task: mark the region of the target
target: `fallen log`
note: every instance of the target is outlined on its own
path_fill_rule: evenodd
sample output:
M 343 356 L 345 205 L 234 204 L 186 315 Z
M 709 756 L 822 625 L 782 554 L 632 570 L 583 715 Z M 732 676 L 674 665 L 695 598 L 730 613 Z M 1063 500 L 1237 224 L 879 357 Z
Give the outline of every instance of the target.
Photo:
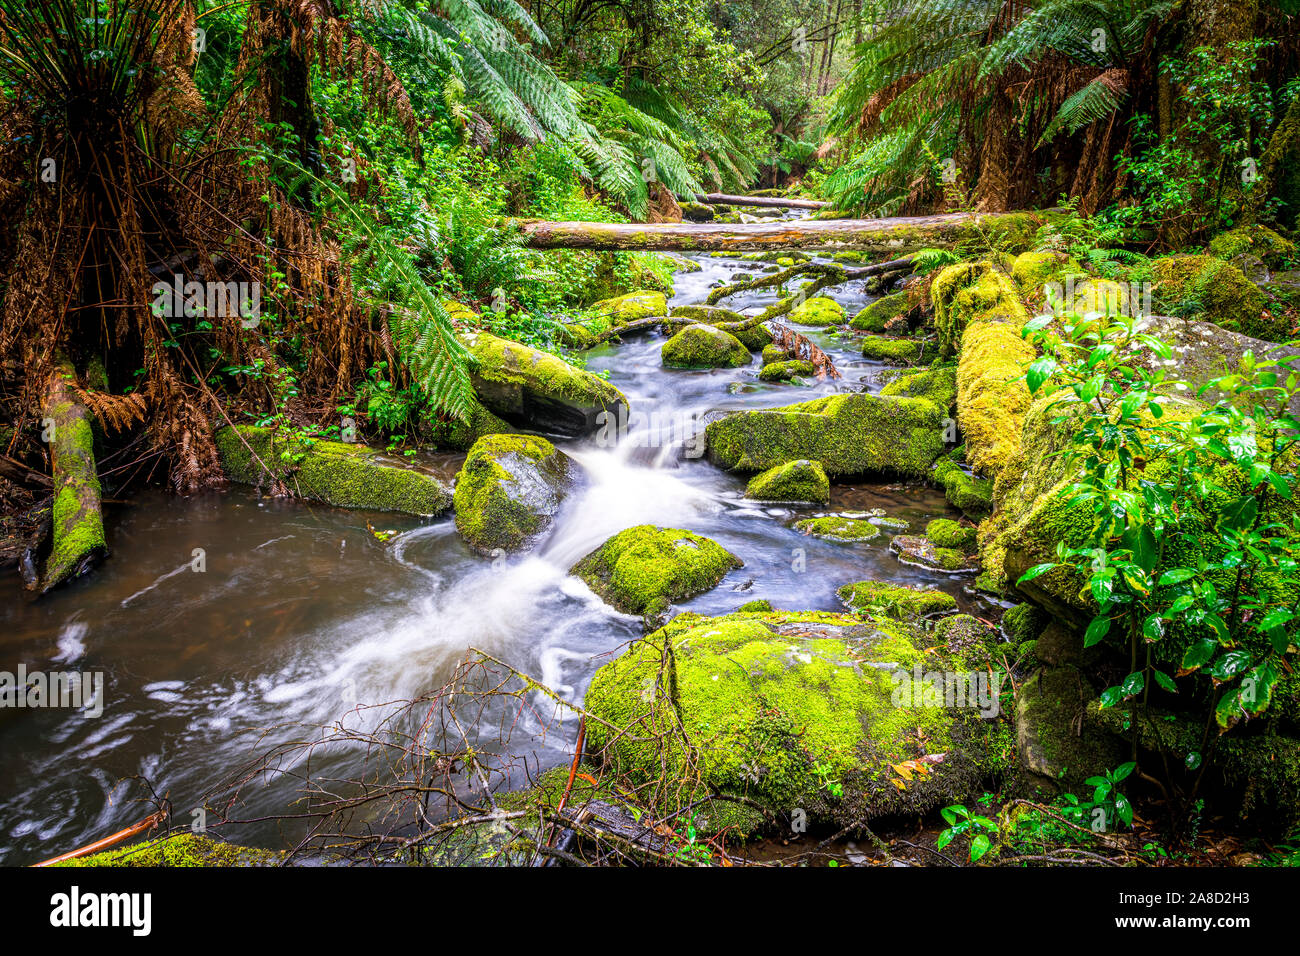
M 75 371 L 70 361 L 63 359 L 57 365 L 48 387 L 43 407 L 42 430 L 51 447 L 53 494 L 51 547 L 42 571 L 27 586 L 38 594 L 44 594 L 66 581 L 85 573 L 107 556 L 101 509 L 102 494 L 94 456 L 91 417 L 86 407 L 74 395 Z
M 997 242 L 1006 249 L 1028 248 L 1039 225 L 1047 219 L 1047 212 L 992 214 L 951 213 L 932 216 L 873 219 L 816 220 L 808 219 L 730 225 L 713 223 L 661 223 L 655 224 L 531 221 L 516 221 L 526 247 L 537 249 L 569 248 L 619 251 L 758 251 L 770 249 L 849 249 L 894 256 L 930 247 L 951 247 L 963 242 Z
M 695 197 L 696 201 L 710 205 L 719 205 L 811 209 L 827 208 L 832 204 L 822 201 L 790 198 L 736 195 L 717 193 L 696 193 Z

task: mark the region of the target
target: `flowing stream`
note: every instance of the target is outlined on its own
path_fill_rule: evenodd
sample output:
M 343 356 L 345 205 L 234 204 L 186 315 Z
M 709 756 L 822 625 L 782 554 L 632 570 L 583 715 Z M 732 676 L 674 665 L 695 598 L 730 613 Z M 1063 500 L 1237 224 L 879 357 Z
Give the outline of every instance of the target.
M 766 506 L 743 500 L 745 480 L 681 453 L 691 423 L 715 411 L 781 405 L 844 389 L 878 390 L 881 365 L 863 360 L 851 334 L 803 329 L 832 357 L 844 378 L 805 386 L 759 382 L 759 362 L 736 370 L 681 371 L 661 367 L 659 335 L 587 352 L 587 368 L 605 372 L 631 399 L 629 433 L 616 448 L 594 440 L 560 443 L 589 473 L 585 489 L 570 499 L 547 538 L 530 554 L 494 560 L 474 555 L 459 538 L 450 515 L 431 522 L 257 497 L 248 489 L 185 499 L 152 490 L 106 511 L 111 557 L 95 573 L 34 604 L 23 602 L 16 576 L 0 616 L 0 670 L 104 672 L 103 715 L 52 709 L 0 709 L 0 865 L 27 864 L 100 838 L 150 813 L 135 775 L 171 797 L 177 822 L 187 823 L 200 795 L 288 733 L 285 724 L 327 725 L 360 704 L 410 699 L 443 685 L 471 646 L 482 649 L 578 700 L 598 667 L 641 633 L 640 621 L 609 609 L 566 569 L 624 527 L 645 523 L 685 528 L 715 539 L 746 562 L 713 590 L 678 606 L 682 610 L 719 615 L 760 597 L 779 608 L 840 610 L 835 590 L 846 583 L 871 577 L 943 588 L 968 609 L 978 600 L 963 592 L 969 580 L 901 565 L 889 552 L 887 534 L 870 543 L 836 543 L 803 536 L 791 526 L 808 515 L 879 508 L 919 533 L 932 517 L 957 517 L 940 493 L 913 483 L 833 484 L 830 506 Z M 701 272 L 677 274 L 673 305 L 702 302 L 711 286 L 741 271 L 757 274 L 765 263 L 698 255 Z M 569 760 L 576 726 L 562 725 L 543 735 L 521 727 L 530 767 L 544 769 Z M 299 785 L 282 778 L 254 791 L 244 816 L 288 812 Z M 269 824 L 225 835 L 274 848 L 285 838 Z M 870 300 L 858 283 L 826 291 L 852 314 Z M 774 300 L 774 293 L 750 293 L 721 303 L 750 314 Z M 463 456 L 436 455 L 425 463 L 450 479 Z M 359 755 L 344 750 L 325 769 L 344 777 Z M 396 535 L 382 543 L 367 530 L 367 521 Z M 203 549 L 203 572 L 193 570 L 195 548 Z

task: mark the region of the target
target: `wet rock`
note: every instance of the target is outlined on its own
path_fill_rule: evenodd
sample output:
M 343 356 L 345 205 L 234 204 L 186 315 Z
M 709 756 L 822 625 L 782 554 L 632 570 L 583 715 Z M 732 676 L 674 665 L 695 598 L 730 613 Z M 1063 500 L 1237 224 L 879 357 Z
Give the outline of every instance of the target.
M 681 210 L 683 219 L 690 222 L 709 222 L 714 220 L 716 212 L 713 206 L 696 202 L 686 202 L 681 204 Z
M 909 370 L 894 376 L 881 390 L 880 395 L 885 396 L 915 397 L 928 399 L 945 411 L 951 409 L 956 400 L 956 367 L 949 366 L 940 368 Z
M 862 342 L 862 355 L 867 359 L 899 365 L 918 365 L 926 350 L 925 343 L 909 338 L 898 338 L 879 335 L 866 335 Z
M 804 534 L 828 540 L 850 542 L 863 542 L 873 540 L 882 534 L 881 529 L 871 521 L 834 515 L 801 520 L 796 523 L 795 528 Z
M 946 666 L 921 652 L 921 633 L 901 622 L 816 612 L 779 612 L 705 617 L 686 613 L 634 644 L 625 654 L 598 670 L 584 701 L 593 715 L 629 733 L 617 733 L 601 722 L 588 721 L 588 739 L 593 749 L 603 750 L 610 768 L 639 781 L 698 776 L 704 790 L 745 796 L 780 814 L 803 808 L 812 823 L 862 822 L 885 814 L 922 813 L 963 799 L 976 788 L 989 752 L 988 735 L 993 721 L 980 721 L 971 711 L 924 704 L 903 681 L 915 671 Z M 894 768 L 909 761 L 908 780 Z M 686 739 L 696 765 L 688 767 Z M 671 798 L 688 801 L 695 795 L 688 793 Z
M 788 317 L 790 322 L 803 325 L 818 326 L 838 325 L 844 321 L 845 313 L 843 307 L 833 300 L 827 297 L 817 296 L 808 299 L 790 312 Z
M 750 352 L 740 340 L 725 331 L 710 325 L 694 324 L 686 327 L 671 337 L 663 346 L 661 352 L 663 364 L 667 366 L 687 368 L 731 368 L 749 364 L 754 360 Z
M 927 399 L 887 398 L 861 393 L 833 395 L 787 406 L 736 413 L 708 424 L 707 437 L 709 458 L 715 465 L 732 470 L 761 471 L 803 457 L 821 462 L 828 476 L 882 473 L 919 477 L 928 474 L 935 459 L 943 450 L 944 417 L 939 408 Z
M 824 503 L 830 499 L 829 481 L 824 470 L 819 462 L 806 459 L 799 459 L 764 471 L 750 480 L 746 492 L 746 498 L 765 501 L 783 501 Z
M 262 486 L 278 480 L 300 497 L 339 507 L 399 512 L 425 516 L 439 515 L 452 505 L 452 491 L 439 479 L 407 464 L 386 459 L 379 450 L 360 445 L 320 440 L 300 441 L 279 438 L 269 429 L 242 425 L 221 429 L 215 436 L 220 462 L 227 476 L 233 481 Z
M 907 293 L 899 292 L 880 298 L 866 306 L 855 315 L 849 324 L 851 329 L 875 333 L 884 331 L 886 322 L 901 316 L 909 309 Z
M 715 587 L 729 571 L 744 566 L 742 561 L 712 540 L 684 530 L 642 525 L 621 531 L 575 564 L 571 570 L 605 601 L 620 611 L 654 620 L 664 613 L 673 602 L 687 599 Z
M 1086 778 L 1114 768 L 1125 758 L 1117 739 L 1090 726 L 1084 719 L 1087 703 L 1095 697 L 1095 688 L 1079 670 L 1067 666 L 1048 668 L 1038 671 L 1020 684 L 1016 700 L 1016 747 L 1021 766 L 1043 784 L 1077 791 Z
M 892 538 L 889 547 L 902 563 L 952 573 L 973 573 L 979 570 L 979 557 L 965 554 L 954 549 L 938 547 L 927 538 L 909 535 L 897 535 Z
M 865 611 L 899 620 L 914 622 L 928 616 L 956 611 L 956 600 L 950 595 L 935 589 L 919 588 L 872 580 L 867 580 L 841 586 L 836 594 L 848 609 L 856 611 Z
M 764 366 L 759 375 L 760 380 L 772 382 L 789 381 L 796 378 L 808 378 L 815 377 L 817 370 L 813 364 L 806 360 L 791 360 L 771 363 Z
M 962 525 L 950 519 L 935 519 L 928 523 L 925 532 L 926 536 L 936 548 L 947 548 L 967 553 L 975 551 L 977 531 L 974 527 Z
M 615 386 L 548 353 L 483 332 L 462 334 L 461 340 L 473 357 L 472 378 L 478 399 L 490 412 L 513 425 L 543 434 L 561 437 L 579 437 L 596 431 L 609 417 L 618 415 L 620 406 L 627 406 L 627 399 Z
M 630 322 L 638 319 L 656 316 L 664 316 L 668 314 L 666 296 L 661 292 L 649 290 L 641 290 L 597 302 L 590 307 L 591 311 L 609 317 L 614 325 Z
M 582 476 L 579 465 L 544 438 L 520 435 L 494 435 L 479 439 L 471 449 L 457 478 L 454 500 L 456 528 L 469 544 L 480 553 L 512 552 L 527 549 L 551 525 L 563 502 Z
M 944 489 L 945 496 L 950 503 L 959 508 L 969 517 L 980 518 L 992 511 L 993 480 L 977 478 L 969 474 L 958 464 L 946 456 L 936 462 L 933 473 L 934 482 Z

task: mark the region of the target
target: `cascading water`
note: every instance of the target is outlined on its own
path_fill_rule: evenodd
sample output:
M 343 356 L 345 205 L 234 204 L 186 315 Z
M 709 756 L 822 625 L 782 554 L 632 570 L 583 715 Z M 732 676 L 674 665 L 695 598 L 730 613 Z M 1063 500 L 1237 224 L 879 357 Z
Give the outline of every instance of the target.
M 828 511 L 882 509 L 919 531 L 929 518 L 953 515 L 941 494 L 914 484 L 839 484 L 828 508 L 769 506 L 744 500 L 744 481 L 692 455 L 692 435 L 710 412 L 788 404 L 839 389 L 872 389 L 879 366 L 860 358 L 847 335 L 806 330 L 845 374 L 841 381 L 799 386 L 760 383 L 757 364 L 742 369 L 685 371 L 662 368 L 657 335 L 591 351 L 585 361 L 628 394 L 633 411 L 615 444 L 603 435 L 560 445 L 582 465 L 588 480 L 566 503 L 548 536 L 529 554 L 492 559 L 478 556 L 463 544 L 449 517 L 426 524 L 387 515 L 340 511 L 299 502 L 259 500 L 246 490 L 186 500 L 148 492 L 108 514 L 113 557 L 95 574 L 34 605 L 13 601 L 0 611 L 0 660 L 25 662 L 28 670 L 63 668 L 105 673 L 105 709 L 97 720 L 60 710 L 0 710 L 0 864 L 24 864 L 88 842 L 141 818 L 150 808 L 129 800 L 141 791 L 125 779 L 140 774 L 169 795 L 180 821 L 206 790 L 285 735 L 338 720 L 359 704 L 411 699 L 443 684 L 472 646 L 498 657 L 567 696 L 579 700 L 597 667 L 641 633 L 640 621 L 610 609 L 566 571 L 615 532 L 640 523 L 685 528 L 714 539 L 746 561 L 715 589 L 681 605 L 684 610 L 719 615 L 758 597 L 784 608 L 838 609 L 837 586 L 870 577 L 944 588 L 968 606 L 961 580 L 899 564 L 880 543 L 840 544 L 803 536 L 791 527 L 796 518 Z M 673 304 L 702 302 L 711 286 L 756 263 L 697 255 L 700 272 L 678 273 Z M 569 759 L 573 734 L 553 731 L 540 740 L 526 724 L 520 733 L 541 768 Z M 250 793 L 246 816 L 287 812 L 298 785 L 287 778 Z M 749 313 L 773 301 L 774 292 L 738 295 L 723 305 Z M 355 752 L 329 753 L 315 770 L 346 776 Z M 859 285 L 826 292 L 852 311 L 870 300 Z M 240 839 L 274 846 L 283 837 L 270 826 L 241 832 Z M 450 477 L 459 459 L 442 455 L 429 463 Z M 381 543 L 366 529 L 366 521 L 398 533 Z M 192 570 L 194 548 L 203 548 L 205 570 Z

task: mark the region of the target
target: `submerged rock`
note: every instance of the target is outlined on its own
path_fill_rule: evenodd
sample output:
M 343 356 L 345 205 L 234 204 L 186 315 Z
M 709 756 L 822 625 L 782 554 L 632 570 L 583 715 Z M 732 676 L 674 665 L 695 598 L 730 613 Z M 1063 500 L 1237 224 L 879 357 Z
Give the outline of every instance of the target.
M 861 393 L 833 395 L 787 406 L 735 413 L 707 425 L 709 460 L 723 468 L 746 471 L 762 471 L 801 457 L 819 461 L 828 475 L 883 473 L 919 477 L 929 473 L 933 461 L 943 450 L 944 417 L 940 409 L 927 399 L 887 398 Z
M 524 549 L 549 527 L 569 492 L 581 477 L 580 467 L 570 458 L 541 437 L 518 435 L 494 435 L 481 438 L 471 449 L 457 478 L 454 497 L 456 526 L 466 541 L 480 553 L 509 552 Z
M 611 768 L 639 780 L 698 777 L 704 791 L 744 796 L 783 816 L 802 808 L 812 822 L 859 823 L 884 814 L 920 813 L 967 798 L 988 766 L 990 733 L 998 721 L 980 721 L 971 710 L 927 705 L 908 682 L 913 673 L 941 666 L 922 654 L 919 632 L 898 622 L 816 612 L 737 613 L 713 619 L 687 613 L 639 641 L 596 673 L 584 701 L 590 713 L 627 733 L 616 733 L 603 723 L 588 721 L 588 741 Z M 709 809 L 710 824 L 716 828 L 721 810 Z M 684 792 L 673 799 L 688 800 L 699 796 Z
M 732 368 L 749 364 L 754 360 L 747 347 L 733 335 L 710 325 L 695 324 L 685 327 L 674 335 L 662 346 L 661 353 L 663 364 L 667 366 L 687 368 Z
M 829 481 L 819 461 L 800 459 L 774 467 L 757 475 L 749 481 L 746 492 L 746 498 L 765 501 L 784 501 L 824 503 L 830 499 Z
M 744 566 L 740 559 L 710 539 L 684 530 L 643 525 L 623 530 L 576 563 L 570 570 L 607 603 L 623 613 L 640 615 L 653 619 L 664 613 L 673 602 L 688 599 L 715 587 L 729 571 Z
M 248 425 L 223 428 L 215 436 L 220 462 L 227 476 L 234 481 L 258 486 L 280 480 L 296 495 L 338 507 L 390 511 L 429 516 L 443 513 L 453 503 L 450 489 L 436 477 L 408 465 L 385 460 L 381 452 L 366 446 L 314 439 L 301 442 L 277 439 L 271 430 Z
M 562 437 L 578 437 L 592 433 L 610 416 L 616 417 L 620 406 L 627 406 L 627 399 L 619 389 L 600 378 L 573 366 L 554 355 L 483 332 L 464 334 L 461 339 L 474 360 L 472 376 L 477 396 L 487 409 L 509 423 L 541 433 Z

